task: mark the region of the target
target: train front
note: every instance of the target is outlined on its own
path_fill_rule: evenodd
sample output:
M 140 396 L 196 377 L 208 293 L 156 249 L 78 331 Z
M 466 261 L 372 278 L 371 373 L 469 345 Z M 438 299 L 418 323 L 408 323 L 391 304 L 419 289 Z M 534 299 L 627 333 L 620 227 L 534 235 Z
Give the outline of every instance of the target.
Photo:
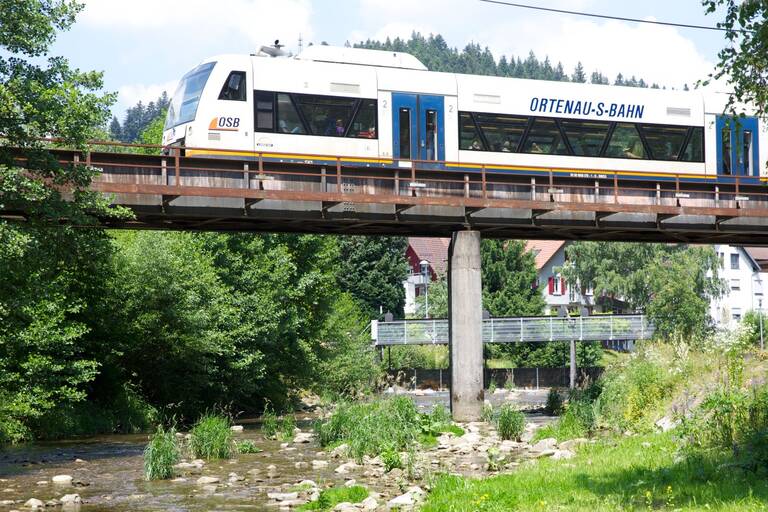
M 201 131 L 194 126 L 203 92 L 210 76 L 217 62 L 206 62 L 193 69 L 183 76 L 173 96 L 168 110 L 162 138 L 162 144 L 167 147 L 172 146 L 195 146 L 194 138 L 196 131 Z

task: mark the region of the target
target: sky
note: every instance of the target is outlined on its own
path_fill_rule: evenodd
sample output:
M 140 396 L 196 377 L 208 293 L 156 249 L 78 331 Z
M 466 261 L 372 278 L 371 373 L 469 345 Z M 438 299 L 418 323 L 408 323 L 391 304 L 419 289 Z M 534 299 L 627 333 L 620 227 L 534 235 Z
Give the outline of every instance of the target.
M 336 45 L 368 39 L 407 38 L 413 30 L 426 34 L 441 34 L 450 46 L 461 49 L 471 41 L 490 48 L 497 60 L 501 55 L 526 57 L 531 50 L 540 58 L 547 56 L 555 63 L 561 60 L 569 74 L 580 60 L 588 74 L 597 69 L 613 79 L 619 72 L 678 89 L 706 77 L 713 69 L 719 51 L 725 43 L 722 32 L 687 29 L 538 12 L 470 0 L 81 0 L 86 5 L 72 28 L 58 37 L 50 53 L 67 57 L 79 69 L 104 71 L 105 90 L 118 92 L 118 101 L 113 110 L 121 119 L 126 108 L 140 100 L 146 102 L 156 98 L 165 89 L 171 96 L 179 78 L 203 59 L 222 53 L 252 53 L 278 39 L 296 53 L 300 35 L 303 41 Z M 713 26 L 721 19 L 717 13 L 706 16 L 699 0 L 516 0 L 520 3 L 616 16 Z

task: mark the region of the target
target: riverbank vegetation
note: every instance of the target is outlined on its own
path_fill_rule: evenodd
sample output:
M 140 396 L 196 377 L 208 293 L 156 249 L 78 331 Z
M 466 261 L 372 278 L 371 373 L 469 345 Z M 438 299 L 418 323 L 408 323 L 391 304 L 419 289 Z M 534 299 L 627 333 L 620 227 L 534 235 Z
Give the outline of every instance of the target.
M 768 369 L 766 354 L 756 349 L 753 330 L 747 322 L 738 329 L 696 341 L 695 347 L 685 343 L 649 343 L 641 346 L 636 353 L 611 365 L 600 380 L 570 394 L 562 407 L 562 415 L 554 424 L 536 430 L 532 442 L 552 437 L 559 442 L 579 438 L 592 438 L 591 442 L 579 445 L 576 456 L 567 460 L 535 460 L 516 468 L 512 473 L 478 480 L 449 476 L 439 477 L 423 510 L 549 510 L 561 508 L 571 510 L 656 509 L 683 510 L 764 510 L 768 497 L 768 387 L 765 379 Z

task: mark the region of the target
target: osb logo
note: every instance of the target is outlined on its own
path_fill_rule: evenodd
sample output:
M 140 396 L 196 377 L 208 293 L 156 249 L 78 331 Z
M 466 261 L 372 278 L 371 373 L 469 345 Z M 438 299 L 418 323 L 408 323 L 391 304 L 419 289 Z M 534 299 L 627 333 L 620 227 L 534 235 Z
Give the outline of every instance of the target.
M 209 130 L 214 131 L 239 131 L 240 117 L 216 117 L 212 119 L 209 125 Z

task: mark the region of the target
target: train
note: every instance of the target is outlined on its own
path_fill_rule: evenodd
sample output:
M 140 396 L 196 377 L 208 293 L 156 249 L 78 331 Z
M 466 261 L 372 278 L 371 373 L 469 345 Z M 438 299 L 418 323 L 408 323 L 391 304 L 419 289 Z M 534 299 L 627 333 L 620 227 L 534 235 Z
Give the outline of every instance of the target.
M 319 164 L 339 162 L 343 165 L 441 170 L 469 172 L 481 170 L 520 174 L 554 174 L 578 178 L 608 176 L 638 180 L 678 179 L 760 182 L 768 180 L 768 171 L 760 163 L 768 160 L 765 122 L 746 112 L 734 117 L 724 113 L 729 95 L 724 93 L 636 88 L 448 73 L 430 71 L 415 57 L 406 53 L 355 48 L 314 45 L 295 56 L 272 56 L 262 52 L 249 55 L 228 54 L 206 59 L 182 77 L 169 107 L 161 143 L 168 148 L 181 147 L 186 156 L 251 159 Z

